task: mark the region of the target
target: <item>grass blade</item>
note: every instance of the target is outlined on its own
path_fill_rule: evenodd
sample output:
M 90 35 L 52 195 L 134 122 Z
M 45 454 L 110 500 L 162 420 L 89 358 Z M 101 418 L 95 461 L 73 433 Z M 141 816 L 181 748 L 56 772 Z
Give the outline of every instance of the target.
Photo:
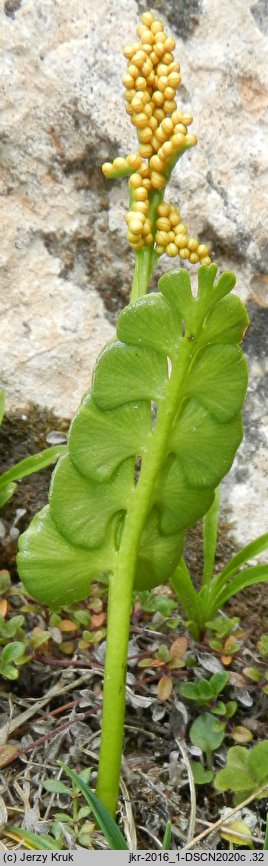
M 99 827 L 102 831 L 112 850 L 129 850 L 125 839 L 114 820 L 107 810 L 85 782 L 73 771 L 65 764 L 59 761 L 60 766 L 64 769 L 66 773 L 71 779 L 75 785 L 83 794 L 87 802 L 90 806 Z
M 0 508 L 2 508 L 9 500 L 13 495 L 15 491 L 16 487 L 16 483 L 9 483 L 1 488 L 0 491 Z
M 66 445 L 56 445 L 24 459 L 10 469 L 3 473 L 0 477 L 0 490 L 12 481 L 12 482 L 23 478 L 49 466 L 51 464 L 57 461 L 58 458 L 66 452 Z
M 215 598 L 215 612 L 230 598 L 248 586 L 260 583 L 268 580 L 268 564 L 260 565 L 249 567 L 245 569 L 231 580 L 228 585 L 223 588 Z
M 62 847 L 51 837 L 43 835 L 38 835 L 38 836 L 31 832 L 18 827 L 12 825 L 8 825 L 6 829 L 8 833 L 8 831 L 15 834 L 23 840 L 30 843 L 32 847 L 38 850 L 62 850 Z
M 195 590 L 188 567 L 182 557 L 170 580 L 170 583 L 173 589 L 176 593 L 188 617 L 198 623 L 199 619 L 199 613 L 200 607 L 198 594 Z
M 162 849 L 163 850 L 171 850 L 171 842 L 172 836 L 171 825 L 171 821 L 168 821 L 166 825 L 163 842 Z
M 221 585 L 226 582 L 227 577 L 228 578 L 237 571 L 239 567 L 249 560 L 258 555 L 267 549 L 268 549 L 268 533 L 265 533 L 254 540 L 247 545 L 233 557 L 220 574 L 220 578 L 222 579 Z

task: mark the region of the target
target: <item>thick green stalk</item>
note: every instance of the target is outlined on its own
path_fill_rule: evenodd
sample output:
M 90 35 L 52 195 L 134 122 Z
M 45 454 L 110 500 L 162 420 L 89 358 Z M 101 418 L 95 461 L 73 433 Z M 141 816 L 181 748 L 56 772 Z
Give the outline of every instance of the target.
M 203 539 L 204 563 L 202 585 L 203 588 L 207 587 L 208 589 L 213 575 L 214 568 L 218 526 L 218 520 L 220 501 L 220 488 L 218 487 L 215 492 L 214 500 L 209 510 L 203 520 Z
M 149 246 L 145 246 L 140 250 L 135 253 L 135 266 L 131 297 L 131 302 L 135 301 L 146 294 L 150 280 L 152 272 L 159 257 L 155 251 L 154 242 Z M 153 236 L 155 238 L 157 214 L 157 209 L 160 203 L 163 201 L 164 191 L 153 190 L 149 196 L 150 206 L 148 216 L 151 222 Z M 134 202 L 133 192 L 130 185 L 130 209 Z
M 154 252 L 152 246 L 144 247 L 135 253 L 135 266 L 131 297 L 131 302 L 136 301 L 146 293 L 154 265 Z
M 171 425 L 183 397 L 186 374 L 192 355 L 192 346 L 188 340 L 183 340 L 167 387 L 166 399 L 159 409 L 156 427 L 153 434 L 150 454 L 143 461 L 139 481 L 133 492 L 126 516 L 116 568 L 110 580 L 107 640 L 104 685 L 104 696 L 101 743 L 97 791 L 97 795 L 111 814 L 115 814 L 118 796 L 121 762 L 125 705 L 125 683 L 130 616 L 133 586 L 140 540 L 146 518 L 151 506 L 152 493 L 166 451 Z
M 110 579 L 109 587 L 108 618 L 104 682 L 102 728 L 100 754 L 96 795 L 114 818 L 117 806 L 123 741 L 125 709 L 125 683 L 130 619 L 132 599 L 133 573 L 131 566 L 131 551 L 126 559 L 125 568 L 118 561 L 118 567 Z

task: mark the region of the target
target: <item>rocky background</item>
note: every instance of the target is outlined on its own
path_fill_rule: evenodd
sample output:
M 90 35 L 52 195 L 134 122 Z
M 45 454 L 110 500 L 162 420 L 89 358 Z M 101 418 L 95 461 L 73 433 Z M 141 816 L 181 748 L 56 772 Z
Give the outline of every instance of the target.
M 113 336 L 117 311 L 127 302 L 132 278 L 132 254 L 125 237 L 124 215 L 127 209 L 127 182 L 109 182 L 101 175 L 101 163 L 135 149 L 135 136 L 123 107 L 121 79 L 126 66 L 121 47 L 133 40 L 140 13 L 152 5 L 143 0 L 16 0 L 5 0 L 1 7 L 0 184 L 1 233 L 0 248 L 0 385 L 6 389 L 8 408 L 27 407 L 30 401 L 53 410 L 59 416 L 71 416 L 89 382 L 96 355 L 105 342 Z M 157 0 L 152 6 L 177 41 L 177 57 L 181 64 L 183 80 L 177 104 L 194 114 L 193 131 L 198 134 L 199 145 L 183 157 L 176 169 L 170 197 L 179 206 L 192 234 L 211 244 L 215 261 L 237 272 L 237 292 L 249 305 L 252 323 L 246 342 L 251 371 L 248 401 L 245 415 L 247 436 L 223 492 L 239 539 L 244 542 L 268 528 L 263 504 L 267 487 L 267 401 L 265 409 L 265 378 L 267 374 L 266 336 L 268 312 L 267 242 L 268 170 L 266 133 L 268 122 L 268 4 L 264 0 Z M 158 271 L 174 266 L 174 260 L 163 257 Z

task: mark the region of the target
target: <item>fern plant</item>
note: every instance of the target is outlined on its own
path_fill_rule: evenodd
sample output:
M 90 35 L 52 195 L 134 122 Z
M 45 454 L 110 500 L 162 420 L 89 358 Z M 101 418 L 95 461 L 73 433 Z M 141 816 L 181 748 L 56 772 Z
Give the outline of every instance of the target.
M 241 409 L 246 391 L 247 377 L 246 363 L 239 345 L 247 320 L 245 309 L 238 298 L 229 294 L 235 282 L 232 274 L 223 274 L 215 284 L 217 265 L 200 267 L 198 297 L 193 299 L 188 272 L 184 270 L 162 276 L 159 294 L 151 294 L 129 305 L 119 316 L 116 340 L 107 345 L 96 363 L 91 390 L 85 396 L 70 429 L 68 452 L 58 463 L 52 479 L 49 506 L 35 517 L 26 533 L 21 537 L 18 564 L 21 578 L 30 592 L 53 607 L 87 597 L 91 580 L 109 574 L 109 602 L 102 762 L 100 766 L 98 796 L 114 812 L 117 796 L 112 782 L 113 797 L 111 803 L 110 776 L 119 775 L 123 730 L 125 669 L 133 589 L 148 589 L 171 579 L 182 555 L 185 530 L 207 511 L 213 500 L 215 488 L 230 467 L 242 436 Z M 141 463 L 137 479 L 136 466 L 138 458 Z M 157 405 L 156 421 L 152 408 Z
M 174 98 L 181 74 L 172 54 L 175 44 L 151 13 L 144 13 L 137 31 L 141 44 L 127 47 L 128 69 L 125 79 L 127 110 L 138 132 L 139 152 L 103 165 L 106 177 L 129 176 L 130 208 L 127 218 L 129 241 L 135 253 L 135 271 L 130 305 L 119 315 L 116 338 L 105 347 L 96 362 L 91 389 L 85 394 L 70 429 L 67 452 L 60 460 L 53 474 L 48 506 L 36 516 L 20 540 L 18 563 L 20 576 L 29 591 L 53 608 L 88 596 L 91 580 L 109 580 L 109 598 L 102 729 L 97 795 L 113 816 L 117 804 L 125 707 L 125 676 L 133 588 L 145 590 L 175 579 L 183 552 L 185 531 L 212 507 L 217 486 L 230 467 L 242 437 L 241 413 L 247 386 L 247 367 L 240 345 L 249 318 L 239 298 L 230 294 L 236 279 L 230 272 L 217 277 L 218 266 L 211 263 L 207 247 L 190 237 L 177 208 L 164 201 L 164 192 L 173 167 L 183 152 L 197 142 L 187 131 L 192 117 L 179 113 Z M 161 276 L 158 293 L 146 294 L 153 268 L 163 253 L 199 264 L 197 297 L 192 293 L 189 273 L 184 269 Z M 195 590 L 184 583 L 185 600 Z

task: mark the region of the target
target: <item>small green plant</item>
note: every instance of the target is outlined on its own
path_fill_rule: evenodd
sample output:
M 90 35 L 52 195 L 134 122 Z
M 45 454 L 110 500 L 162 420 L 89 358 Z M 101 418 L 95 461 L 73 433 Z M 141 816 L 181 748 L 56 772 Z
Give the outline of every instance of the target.
M 241 645 L 241 641 L 244 637 L 245 633 L 239 626 L 239 617 L 229 617 L 220 615 L 211 620 L 206 623 L 206 629 L 207 641 L 210 647 L 218 653 L 225 664 L 230 663 L 237 652 L 239 652 Z
M 224 646 L 221 641 L 224 641 L 235 633 L 239 634 L 238 628 L 240 621 L 238 617 L 229 617 L 225 615 L 219 615 L 212 620 L 206 623 L 207 631 L 211 632 L 213 636 L 209 638 L 209 644 L 211 647 L 223 652 Z
M 0 475 L 0 508 L 6 504 L 14 494 L 16 487 L 16 481 L 20 480 L 38 471 L 51 465 L 57 461 L 59 457 L 65 454 L 66 446 L 62 445 L 57 445 L 46 449 L 22 460 L 10 469 Z M 5 402 L 5 395 L 3 390 L 0 390 L 0 426 L 1 426 L 4 414 Z
M 93 813 L 98 825 L 103 832 L 112 850 L 128 849 L 127 842 L 112 817 L 95 794 L 89 787 L 82 774 L 78 775 L 65 764 L 61 763 L 61 764 L 67 775 L 72 780 L 74 790 L 80 790 L 83 794 L 89 806 Z
M 177 604 L 173 599 L 164 597 L 160 595 L 156 595 L 149 591 L 144 591 L 137 594 L 137 597 L 142 608 L 144 612 L 152 613 L 153 612 L 157 612 L 161 614 L 164 618 L 168 618 L 172 612 L 172 611 L 177 610 Z
M 187 130 L 193 118 L 178 111 L 174 95 L 182 77 L 173 56 L 174 40 L 167 36 L 161 23 L 146 11 L 137 31 L 141 41 L 125 50 L 129 68 L 124 79 L 127 111 L 138 133 L 138 152 L 102 166 L 107 178 L 129 178 L 128 239 L 136 257 L 130 305 L 119 316 L 116 338 L 106 346 L 96 362 L 91 389 L 86 394 L 70 428 L 67 451 L 58 463 L 52 479 L 48 506 L 36 517 L 20 541 L 18 564 L 20 575 L 30 593 L 55 608 L 87 597 L 92 580 L 109 580 L 109 602 L 102 728 L 97 795 L 111 815 L 115 814 L 119 786 L 125 707 L 125 678 L 130 619 L 133 591 L 147 591 L 169 580 L 177 592 L 195 634 L 199 634 L 229 596 L 244 586 L 267 578 L 267 568 L 259 566 L 237 574 L 241 559 L 235 558 L 217 579 L 212 577 L 218 501 L 216 489 L 231 466 L 242 437 L 241 413 L 247 386 L 247 367 L 240 345 L 248 323 L 248 314 L 237 296 L 230 294 L 235 284 L 234 274 L 224 273 L 217 279 L 218 267 L 211 263 L 207 247 L 190 236 L 177 207 L 163 199 L 172 170 L 183 153 L 197 141 Z M 197 594 L 182 556 L 186 530 L 208 512 L 204 527 L 205 566 L 202 590 Z M 151 274 L 160 256 L 164 254 L 199 265 L 197 295 L 192 291 L 189 273 L 183 268 L 160 277 L 159 292 L 147 293 Z M 224 725 L 208 712 L 207 719 L 212 738 L 205 748 L 213 748 L 212 741 L 222 742 Z
M 195 760 L 191 760 L 190 763 L 194 779 L 195 785 L 203 785 L 210 784 L 214 777 L 214 771 L 211 769 L 206 769 L 201 761 Z
M 198 747 L 205 755 L 209 766 L 210 766 L 212 753 L 220 746 L 224 739 L 226 730 L 224 722 L 216 718 L 209 711 L 198 716 L 191 725 L 190 732 L 190 737 L 192 744 Z
M 262 634 L 258 643 L 258 647 L 259 651 L 262 656 L 268 656 L 268 636 L 267 634 Z
M 24 666 L 32 661 L 33 657 L 36 661 L 41 657 L 52 657 L 56 655 L 58 659 L 72 654 L 76 651 L 83 652 L 105 638 L 106 613 L 103 609 L 103 600 L 100 596 L 107 591 L 105 587 L 95 586 L 95 595 L 92 594 L 89 604 L 83 606 L 79 603 L 67 605 L 56 613 L 54 612 L 48 617 L 47 609 L 23 592 L 21 586 L 12 586 L 9 573 L 3 569 L 0 573 L 0 628 L 0 674 L 6 679 L 13 680 L 18 679 Z M 39 624 L 35 624 L 38 616 Z M 20 614 L 15 613 L 19 608 Z
M 211 705 L 211 712 L 221 715 L 225 715 L 225 705 L 221 701 L 219 705 L 216 699 L 228 683 L 229 677 L 228 673 L 223 671 L 215 674 L 209 680 L 205 679 L 201 679 L 194 683 L 185 683 L 180 686 L 179 691 L 180 695 L 191 701 L 196 702 L 198 706 Z
M 78 795 L 81 786 L 85 785 L 87 789 L 91 773 L 91 768 L 85 768 L 81 772 L 79 777 L 71 777 L 72 781 L 72 788 L 60 779 L 50 778 L 43 780 L 43 788 L 49 793 L 66 796 L 69 799 L 65 802 L 71 802 L 71 815 L 69 807 L 63 811 L 55 811 L 53 823 L 51 829 L 56 840 L 60 843 L 64 842 L 62 830 L 62 825 L 65 825 L 69 835 L 73 837 L 74 841 L 86 848 L 92 848 L 92 831 L 94 828 L 94 824 L 90 818 L 92 810 L 91 805 L 81 806 Z M 70 776 L 68 773 L 68 767 L 65 772 Z M 78 786 L 76 780 L 80 780 Z
M 94 826 L 91 822 L 83 823 L 84 818 L 93 814 L 97 825 L 107 841 L 111 850 L 128 850 L 127 842 L 114 820 L 98 798 L 91 789 L 88 784 L 90 776 L 90 770 L 82 770 L 79 775 L 62 762 L 58 762 L 72 782 L 72 789 L 60 780 L 52 779 L 44 780 L 43 785 L 48 792 L 67 795 L 72 801 L 72 817 L 66 812 L 56 814 L 52 829 L 57 843 L 54 847 L 60 849 L 63 841 L 61 823 L 67 823 L 68 831 L 81 846 L 91 848 L 91 836 Z M 51 835 L 40 837 L 16 827 L 12 827 L 13 832 L 17 835 L 32 843 L 34 847 L 40 847 L 40 840 L 45 840 L 44 848 L 53 848 L 53 839 Z M 162 850 L 170 850 L 172 833 L 170 820 L 166 825 L 163 841 Z M 79 807 L 77 794 L 80 790 L 89 805 Z
M 226 727 L 228 720 L 232 718 L 236 712 L 237 708 L 237 702 L 233 700 L 228 701 L 225 703 L 221 700 L 217 702 L 217 697 L 228 683 L 229 675 L 225 672 L 219 672 L 211 677 L 210 681 L 205 680 L 201 680 L 196 683 L 186 683 L 181 686 L 179 690 L 180 694 L 188 700 L 192 700 L 196 702 L 198 706 L 208 705 L 210 711 L 201 714 L 195 719 L 190 728 L 190 737 L 192 744 L 200 749 L 205 759 L 206 767 L 199 761 L 195 760 L 191 761 L 191 765 L 194 777 L 195 783 L 199 785 L 211 782 L 214 776 L 214 771 L 212 768 L 212 754 L 221 744 L 224 740 L 227 732 Z
M 28 659 L 25 653 L 25 644 L 19 641 L 14 641 L 11 643 L 6 644 L 1 654 L 0 663 L 0 674 L 5 678 L 9 680 L 14 680 L 18 678 L 19 674 L 18 665 L 24 664 Z
M 212 505 L 204 517 L 203 523 L 204 549 L 204 564 L 201 588 L 197 591 L 183 556 L 171 579 L 171 583 L 188 618 L 187 624 L 191 632 L 196 639 L 202 637 L 208 628 L 216 633 L 216 639 L 209 642 L 212 647 L 222 651 L 223 655 L 231 655 L 239 649 L 238 634 L 232 634 L 231 622 L 236 625 L 234 619 L 228 622 L 221 617 L 214 617 L 227 601 L 243 589 L 251 585 L 268 580 L 268 564 L 248 565 L 239 569 L 268 548 L 268 532 L 248 544 L 231 559 L 220 573 L 214 575 L 214 566 L 216 547 L 219 504 L 219 489 Z M 222 643 L 224 637 L 228 638 Z M 226 633 L 225 628 L 230 629 Z
M 217 790 L 222 791 L 230 790 L 234 792 L 234 803 L 235 805 L 241 802 L 256 791 L 256 796 L 261 797 L 267 797 L 268 785 L 268 739 L 259 743 L 250 749 L 240 746 L 231 747 L 228 752 L 226 767 L 218 772 L 215 777 L 214 783 Z
M 7 640 L 10 638 L 19 637 L 23 637 L 23 632 L 22 627 L 24 623 L 24 616 L 22 615 L 13 616 L 10 620 L 5 620 L 2 614 L 0 612 L 0 645 L 5 645 Z
M 257 648 L 259 656 L 257 659 L 257 664 L 253 666 L 249 667 L 245 667 L 243 670 L 243 674 L 252 681 L 259 684 L 260 688 L 266 696 L 268 693 L 268 635 L 262 634 L 257 644 Z

